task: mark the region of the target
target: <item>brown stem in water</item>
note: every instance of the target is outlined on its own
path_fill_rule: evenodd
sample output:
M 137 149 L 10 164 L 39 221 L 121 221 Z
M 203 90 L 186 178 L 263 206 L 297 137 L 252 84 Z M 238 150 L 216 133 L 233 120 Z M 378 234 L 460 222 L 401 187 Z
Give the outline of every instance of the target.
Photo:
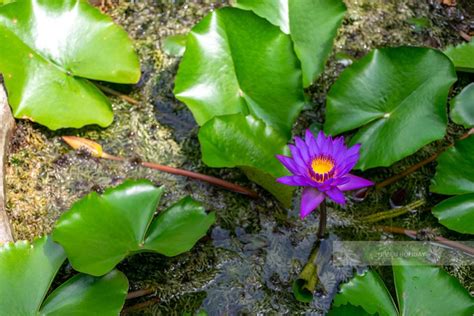
M 121 315 L 125 315 L 125 314 L 130 312 L 137 311 L 141 310 L 158 303 L 159 301 L 160 303 L 160 298 L 156 297 L 151 299 L 134 305 L 127 307 L 122 310 Z
M 156 289 L 141 289 L 143 290 L 139 290 L 131 292 L 128 293 L 126 299 L 128 300 L 137 298 L 152 294 L 156 292 Z
M 454 142 L 424 160 L 417 163 L 411 166 L 400 173 L 393 176 L 381 182 L 376 184 L 375 187 L 377 190 L 389 185 L 412 173 L 416 171 L 427 164 L 437 159 L 439 155 L 454 145 Z M 474 129 L 470 129 L 468 132 L 459 137 L 459 140 L 462 140 L 468 137 L 474 133 Z
M 114 90 L 108 87 L 102 85 L 98 83 L 95 83 L 95 84 L 99 89 L 108 94 L 118 97 L 127 102 L 134 105 L 138 105 L 140 102 L 137 100 L 133 98 Z
M 224 180 L 214 177 L 194 172 L 149 162 L 140 162 L 141 166 L 169 173 L 183 176 L 206 182 L 236 192 L 247 195 L 252 198 L 258 198 L 257 193 L 251 190 Z M 117 156 L 111 155 L 103 151 L 103 149 L 101 145 L 91 140 L 75 136 L 62 136 L 63 140 L 73 148 L 77 150 L 81 149 L 86 151 L 93 157 L 117 161 L 121 162 L 126 161 L 126 158 Z
M 140 165 L 147 168 L 153 169 L 172 174 L 183 176 L 194 179 L 206 182 L 214 185 L 219 186 L 232 191 L 243 194 L 255 199 L 259 197 L 256 192 L 236 184 L 214 177 L 195 172 L 190 171 L 162 165 L 156 163 L 148 162 L 141 162 Z M 110 160 L 119 161 L 125 161 L 126 159 L 122 157 L 115 156 L 104 153 L 102 154 L 102 158 Z
M 449 240 L 441 236 L 435 236 L 433 239 L 437 242 L 444 245 L 448 246 L 448 247 L 460 250 L 470 255 L 474 255 L 474 249 L 468 246 L 461 243 L 455 241 Z M 418 231 L 411 230 L 405 229 L 401 227 L 383 226 L 377 226 L 376 228 L 381 231 L 385 232 L 405 235 L 413 239 L 417 239 Z

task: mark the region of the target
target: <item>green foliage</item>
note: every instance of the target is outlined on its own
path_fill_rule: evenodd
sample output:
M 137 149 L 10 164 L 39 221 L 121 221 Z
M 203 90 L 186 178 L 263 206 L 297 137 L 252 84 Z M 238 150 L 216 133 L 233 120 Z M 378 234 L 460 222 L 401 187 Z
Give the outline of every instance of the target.
M 467 128 L 471 128 L 474 127 L 474 83 L 471 83 L 462 90 L 456 97 L 452 99 L 450 103 L 451 107 L 450 114 L 451 119 L 457 124 L 462 125 Z
M 437 266 L 433 266 L 406 259 L 396 259 L 394 262 L 393 271 L 397 300 L 396 305 L 389 292 L 376 272 L 369 271 L 362 275 L 358 275 L 341 287 L 341 291 L 334 300 L 334 306 L 336 310 L 346 304 L 362 307 L 369 314 L 377 313 L 382 316 L 389 315 L 442 315 L 465 316 L 471 315 L 474 311 L 474 300 L 456 279 Z
M 291 201 L 292 188 L 276 183 L 274 179 L 288 174 L 286 170 L 283 166 L 275 157 L 275 153 L 279 153 L 288 155 L 289 151 L 286 145 L 286 139 L 263 122 L 250 115 L 246 116 L 242 114 L 235 114 L 233 115 L 221 116 L 213 118 L 200 129 L 199 138 L 201 145 L 203 162 L 212 167 L 243 167 L 247 174 L 252 180 L 266 188 L 287 206 Z
M 275 182 L 276 177 L 286 175 L 286 171 L 276 160 L 275 155 L 283 153 L 293 125 L 304 104 L 301 69 L 290 37 L 282 32 L 274 25 L 250 12 L 233 8 L 224 8 L 211 13 L 192 29 L 188 37 L 186 50 L 177 75 L 175 89 L 176 96 L 190 108 L 196 120 L 202 127 L 199 137 L 202 147 L 204 162 L 213 167 L 241 167 L 250 179 L 263 186 L 286 205 L 290 204 L 292 189 Z
M 303 76 L 303 83 L 306 88 L 323 72 L 326 60 L 332 49 L 334 39 L 338 29 L 341 24 L 346 11 L 344 3 L 340 0 L 314 0 L 292 1 L 285 0 L 281 1 L 267 1 L 237 0 L 235 6 L 244 9 L 251 10 L 260 16 L 265 18 L 273 24 L 280 27 L 283 32 L 290 35 L 294 44 L 295 51 L 302 64 Z
M 2 315 L 68 315 L 87 316 L 92 314 L 99 315 L 118 315 L 124 303 L 128 288 L 128 282 L 125 276 L 120 272 L 115 270 L 104 276 L 98 278 L 82 274 L 76 275 L 51 292 L 45 300 L 51 284 L 57 272 L 65 260 L 66 256 L 62 247 L 56 244 L 48 236 L 35 240 L 33 244 L 24 241 L 2 245 L 0 249 L 0 270 L 4 272 L 0 273 L 0 308 Z
M 423 146 L 433 141 L 444 137 L 447 123 L 446 110 L 446 101 L 450 87 L 456 80 L 456 75 L 451 62 L 441 53 L 433 49 L 408 47 L 378 49 L 370 53 L 344 71 L 328 93 L 326 112 L 325 132 L 332 134 L 336 134 L 360 128 L 350 142 L 351 144 L 362 143 L 360 159 L 357 167 L 363 170 L 380 166 L 389 166 L 395 162 L 415 152 Z
M 459 141 L 452 147 L 447 150 L 438 157 L 435 177 L 433 179 L 430 188 L 432 192 L 449 195 L 455 195 L 474 192 L 474 168 L 472 168 L 473 164 L 474 150 L 474 137 L 469 137 L 469 138 Z
M 216 116 L 240 113 L 246 114 L 251 113 L 286 136 L 290 135 L 291 128 L 304 103 L 303 90 L 301 84 L 301 73 L 298 60 L 293 50 L 291 39 L 265 20 L 248 11 L 231 8 L 224 8 L 211 13 L 193 28 L 188 37 L 187 46 L 176 78 L 175 87 L 175 96 L 189 107 L 200 126 Z
M 440 223 L 453 230 L 464 233 L 474 234 L 472 223 L 474 219 L 474 169 L 472 168 L 474 160 L 474 137 L 470 137 L 458 142 L 438 157 L 435 177 L 432 180 L 430 191 L 437 193 L 451 195 L 459 195 L 441 202 L 433 209 L 433 213 L 438 219 Z
M 434 215 L 438 218 L 439 222 L 450 229 L 463 233 L 474 234 L 474 192 L 453 197 L 443 201 L 434 207 L 432 211 Z
M 215 214 L 207 214 L 200 204 L 190 198 L 185 198 L 158 214 L 157 218 L 153 217 L 163 192 L 163 188 L 157 188 L 147 181 L 127 181 L 115 188 L 109 189 L 102 195 L 92 193 L 73 205 L 71 209 L 60 217 L 53 232 L 53 239 L 63 246 L 73 267 L 78 271 L 98 276 L 106 273 L 113 269 L 120 261 L 130 254 L 147 251 L 157 252 L 169 256 L 174 256 L 190 250 L 199 239 L 204 236 L 209 228 L 215 222 Z
M 113 114 L 109 100 L 87 79 L 109 81 L 119 83 L 134 83 L 139 80 L 140 70 L 138 58 L 133 50 L 132 44 L 124 30 L 112 22 L 111 18 L 103 14 L 85 1 L 73 0 L 43 1 L 35 0 L 24 0 L 0 7 L 0 71 L 3 75 L 9 96 L 9 101 L 15 117 L 33 120 L 52 129 L 71 127 L 78 128 L 88 124 L 97 124 L 104 127 L 109 125 L 113 119 Z
M 163 49 L 165 53 L 172 56 L 176 56 L 178 57 L 183 55 L 186 48 L 187 36 L 188 35 L 174 35 L 166 38 L 163 42 Z
M 453 62 L 457 70 L 467 72 L 474 72 L 474 39 L 467 43 L 463 43 L 455 47 L 451 46 L 447 48 L 444 52 Z

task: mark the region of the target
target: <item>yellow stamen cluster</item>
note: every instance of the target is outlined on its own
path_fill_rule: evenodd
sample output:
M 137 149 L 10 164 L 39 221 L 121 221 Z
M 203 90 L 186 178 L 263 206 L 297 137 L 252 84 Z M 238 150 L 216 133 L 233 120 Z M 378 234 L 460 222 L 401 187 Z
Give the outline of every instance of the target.
M 335 165 L 333 161 L 330 158 L 322 156 L 321 156 L 314 158 L 311 164 L 312 171 L 314 172 L 313 177 L 312 177 L 315 181 L 319 182 L 323 182 L 329 178 L 333 170 Z

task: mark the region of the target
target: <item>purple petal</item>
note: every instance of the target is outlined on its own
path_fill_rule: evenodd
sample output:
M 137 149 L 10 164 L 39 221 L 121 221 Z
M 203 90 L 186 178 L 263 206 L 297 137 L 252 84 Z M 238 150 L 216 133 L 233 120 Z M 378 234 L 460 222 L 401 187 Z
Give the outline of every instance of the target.
M 324 193 L 320 192 L 315 189 L 311 188 L 304 188 L 302 195 L 301 201 L 300 214 L 301 218 L 303 218 L 310 214 L 311 212 L 317 208 L 324 199 L 325 197 Z
M 305 142 L 300 138 L 299 137 L 295 137 L 295 143 L 297 148 L 298 148 L 301 155 L 306 164 L 309 164 L 311 159 L 308 149 Z
M 318 134 L 316 142 L 317 143 L 318 151 L 321 152 L 321 151 L 325 146 L 326 142 L 326 138 L 323 131 L 321 130 Z
M 308 186 L 308 181 L 305 177 L 294 175 L 296 176 L 287 176 L 281 177 L 276 179 L 277 182 L 290 186 Z
M 310 130 L 311 129 L 307 129 L 305 133 L 305 141 L 308 148 L 308 150 L 311 156 L 313 157 L 318 155 L 318 148 L 316 142 L 316 140 L 313 134 Z
M 339 190 L 344 191 L 354 190 L 374 185 L 375 184 L 371 181 L 351 174 L 349 174 L 344 178 L 349 178 L 349 182 L 339 185 L 338 188 Z
M 333 188 L 331 189 L 326 191 L 325 194 L 331 199 L 335 202 L 339 204 L 345 204 L 345 197 L 343 193 L 337 188 Z
M 300 174 L 300 171 L 298 166 L 294 161 L 292 158 L 281 155 L 276 155 L 276 158 L 292 173 L 297 175 Z
M 360 151 L 361 144 L 356 144 L 354 145 L 347 150 L 347 157 L 349 157 L 356 154 L 358 155 Z
M 305 167 L 306 166 L 306 162 L 305 161 L 302 157 L 298 148 L 294 145 L 288 145 L 289 148 L 292 155 L 292 157 L 297 164 L 301 167 Z

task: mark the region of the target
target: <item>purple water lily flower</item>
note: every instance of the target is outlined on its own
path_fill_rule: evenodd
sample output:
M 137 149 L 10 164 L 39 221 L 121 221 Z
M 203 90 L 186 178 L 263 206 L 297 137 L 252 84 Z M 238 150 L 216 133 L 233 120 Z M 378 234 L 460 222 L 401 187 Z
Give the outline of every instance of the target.
M 345 204 L 345 196 L 342 192 L 372 186 L 373 182 L 349 173 L 356 164 L 359 158 L 360 143 L 349 148 L 345 145 L 343 137 L 338 137 L 334 139 L 330 136 L 326 137 L 321 130 L 316 139 L 309 129 L 306 131 L 305 140 L 295 136 L 295 145 L 289 145 L 292 157 L 277 155 L 280 162 L 294 175 L 286 176 L 276 179 L 280 183 L 291 186 L 304 186 L 301 201 L 301 208 L 300 212 L 301 218 L 305 217 L 318 207 L 323 200 L 328 197 L 338 204 Z

